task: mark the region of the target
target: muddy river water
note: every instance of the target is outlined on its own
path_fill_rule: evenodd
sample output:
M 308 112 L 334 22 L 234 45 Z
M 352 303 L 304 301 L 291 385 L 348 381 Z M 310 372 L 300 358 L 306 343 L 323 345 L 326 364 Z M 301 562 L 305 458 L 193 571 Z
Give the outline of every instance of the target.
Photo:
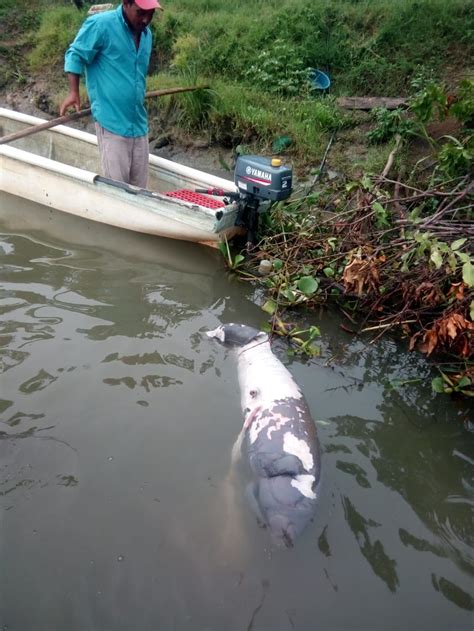
M 231 449 L 242 425 L 236 367 L 232 353 L 207 338 L 204 331 L 234 320 L 258 327 L 265 321 L 256 289 L 226 274 L 219 254 L 199 246 L 144 236 L 90 223 L 3 195 L 0 199 L 0 332 L 2 365 L 0 383 L 0 630 L 11 631 L 185 631 L 398 630 L 471 630 L 473 617 L 473 436 L 464 429 L 470 413 L 465 404 L 431 394 L 431 370 L 421 358 L 386 338 L 374 343 L 341 331 L 337 316 L 324 313 L 311 317 L 321 330 L 321 356 L 310 360 L 289 357 L 284 343 L 276 342 L 273 349 L 305 392 L 324 450 L 322 483 L 317 515 L 292 549 L 273 549 L 267 531 L 259 526 L 243 496 L 250 475 L 243 461 L 231 489 L 227 483 Z

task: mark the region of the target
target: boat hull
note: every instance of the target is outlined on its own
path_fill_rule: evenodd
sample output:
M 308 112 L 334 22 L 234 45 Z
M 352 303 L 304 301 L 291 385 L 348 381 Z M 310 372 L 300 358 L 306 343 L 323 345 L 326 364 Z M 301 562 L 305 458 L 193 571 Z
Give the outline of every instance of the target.
M 237 210 L 234 204 L 228 204 L 217 210 L 169 197 L 165 193 L 172 190 L 216 187 L 235 192 L 235 185 L 231 182 L 156 156 L 150 156 L 150 180 L 153 190 L 144 190 L 100 177 L 93 169 L 98 163 L 98 154 L 95 135 L 58 125 L 59 127 L 16 141 L 10 145 L 0 145 L 0 190 L 71 214 L 124 229 L 160 236 L 202 243 L 215 244 L 224 238 L 231 238 L 237 231 L 234 225 Z M 9 133 L 33 124 L 41 124 L 43 120 L 0 108 L 1 134 Z M 81 159 L 88 168 L 80 168 Z

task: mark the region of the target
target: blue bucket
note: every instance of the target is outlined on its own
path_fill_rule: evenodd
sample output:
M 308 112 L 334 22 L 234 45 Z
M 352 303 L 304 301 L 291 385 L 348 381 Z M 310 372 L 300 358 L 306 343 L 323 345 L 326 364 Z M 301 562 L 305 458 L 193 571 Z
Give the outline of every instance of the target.
M 309 76 L 309 80 L 312 88 L 320 90 L 326 90 L 330 87 L 331 83 L 329 76 L 320 70 L 315 69 L 310 72 Z

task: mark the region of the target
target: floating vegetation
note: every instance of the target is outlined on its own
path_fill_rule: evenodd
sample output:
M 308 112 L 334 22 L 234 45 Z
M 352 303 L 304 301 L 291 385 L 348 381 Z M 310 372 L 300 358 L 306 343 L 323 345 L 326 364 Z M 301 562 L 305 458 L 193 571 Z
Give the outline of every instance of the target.
M 434 90 L 430 87 L 425 93 L 424 101 L 417 95 L 416 104 L 424 103 L 423 116 L 418 118 L 414 109 L 403 114 L 413 119 L 413 125 L 405 125 L 407 135 L 401 135 L 399 126 L 394 135 L 394 147 L 381 174 L 364 174 L 359 180 L 335 183 L 327 179 L 322 181 L 318 192 L 302 193 L 291 200 L 277 205 L 267 217 L 263 236 L 258 248 L 238 263 L 242 270 L 256 269 L 262 260 L 271 262 L 271 270 L 262 277 L 254 276 L 266 288 L 266 298 L 263 308 L 271 317 L 271 329 L 275 334 L 287 336 L 296 343 L 299 351 L 314 354 L 315 331 L 301 332 L 287 322 L 295 308 L 303 306 L 311 309 L 327 303 L 337 304 L 351 323 L 343 329 L 353 333 L 371 332 L 374 340 L 389 332 L 401 333 L 407 340 L 410 349 L 417 349 L 427 356 L 440 359 L 440 376 L 432 381 L 435 392 L 458 393 L 474 397 L 474 241 L 472 156 L 467 148 L 464 168 L 446 166 L 442 161 L 447 145 L 467 147 L 471 132 L 466 118 L 460 121 L 459 138 L 430 139 L 425 145 L 431 151 L 429 172 L 421 159 L 408 171 L 408 159 L 397 162 L 398 154 L 419 138 L 428 135 L 426 111 L 435 112 L 437 122 L 449 113 L 450 98 L 441 88 Z M 458 111 L 466 112 L 463 99 L 472 98 L 472 91 L 463 83 L 461 94 L 451 98 Z M 413 135 L 413 129 L 424 125 L 421 134 Z M 430 95 L 436 100 L 436 108 L 427 102 Z M 396 167 L 399 171 L 395 177 L 390 174 Z

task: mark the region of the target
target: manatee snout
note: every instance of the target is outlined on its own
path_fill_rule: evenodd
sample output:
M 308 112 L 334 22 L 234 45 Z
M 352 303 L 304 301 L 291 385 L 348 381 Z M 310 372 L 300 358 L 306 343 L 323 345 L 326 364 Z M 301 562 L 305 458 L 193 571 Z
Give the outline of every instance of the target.
M 231 324 L 222 325 L 213 330 L 206 332 L 207 336 L 211 338 L 215 338 L 223 344 L 230 347 L 241 347 L 246 345 L 258 338 L 262 337 L 266 337 L 266 334 L 250 326 L 242 324 L 230 323 Z

